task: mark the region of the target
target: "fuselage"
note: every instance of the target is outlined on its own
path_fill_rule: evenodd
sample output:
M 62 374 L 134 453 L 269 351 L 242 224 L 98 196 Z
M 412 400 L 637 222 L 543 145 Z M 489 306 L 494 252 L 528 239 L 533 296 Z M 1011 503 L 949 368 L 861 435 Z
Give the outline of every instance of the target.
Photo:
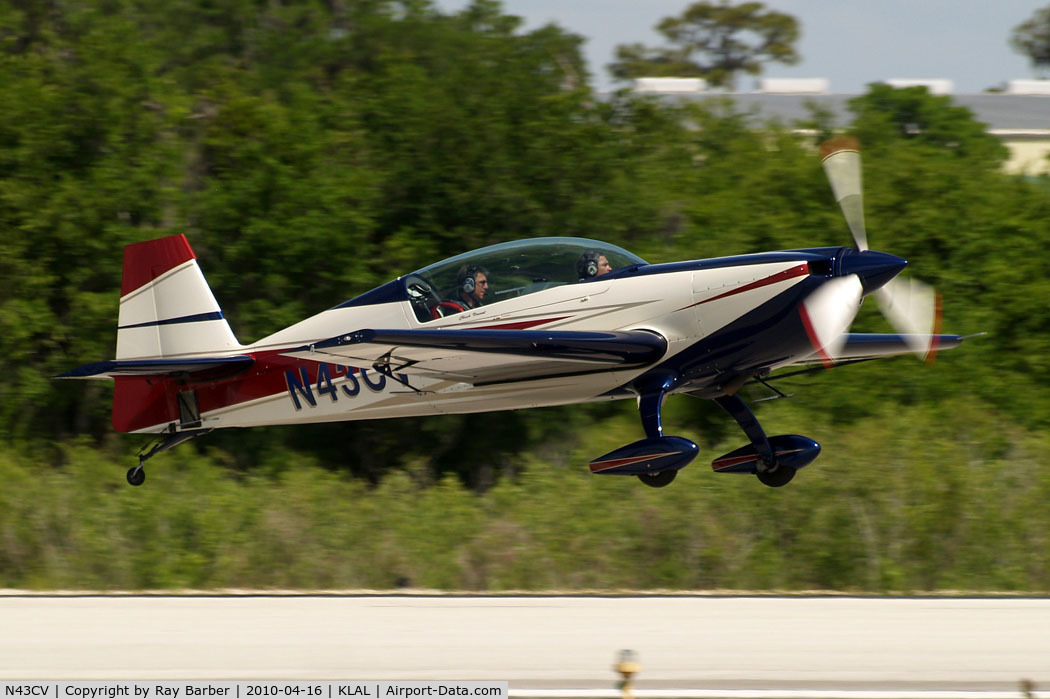
M 193 392 L 203 429 L 463 413 L 546 406 L 633 397 L 632 382 L 653 369 L 671 369 L 683 378 L 675 391 L 709 391 L 714 395 L 737 388 L 741 379 L 801 360 L 817 351 L 798 316 L 798 303 L 832 275 L 842 248 L 779 252 L 654 265 L 639 260 L 592 279 L 563 282 L 542 277 L 528 284 L 526 293 L 499 294 L 500 270 L 490 263 L 489 275 L 496 289 L 491 302 L 452 315 L 427 317 L 410 288 L 427 275 L 409 274 L 240 349 L 256 361 L 246 371 L 183 384 L 176 390 Z M 443 378 L 385 375 L 365 362 L 357 367 L 285 356 L 284 352 L 361 328 L 601 331 L 646 330 L 666 339 L 666 354 L 654 365 L 481 385 Z M 137 416 L 129 431 L 158 432 L 179 419 L 160 401 L 147 402 L 156 408 Z M 141 390 L 165 391 L 173 388 L 156 382 Z

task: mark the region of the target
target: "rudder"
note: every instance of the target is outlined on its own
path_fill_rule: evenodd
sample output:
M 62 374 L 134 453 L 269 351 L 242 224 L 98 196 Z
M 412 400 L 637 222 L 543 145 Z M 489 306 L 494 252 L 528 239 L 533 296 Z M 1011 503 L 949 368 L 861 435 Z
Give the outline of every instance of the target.
M 161 358 L 238 351 L 241 347 L 224 316 L 196 261 L 196 257 L 184 235 L 179 234 L 125 246 L 117 337 L 116 360 Z

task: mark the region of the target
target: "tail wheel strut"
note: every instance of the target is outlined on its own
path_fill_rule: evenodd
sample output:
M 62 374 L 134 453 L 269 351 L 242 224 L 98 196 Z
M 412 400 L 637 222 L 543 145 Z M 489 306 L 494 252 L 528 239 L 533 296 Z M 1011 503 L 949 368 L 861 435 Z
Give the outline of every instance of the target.
M 147 452 L 145 447 L 138 453 L 139 461 L 137 466 L 129 469 L 126 476 L 129 484 L 133 486 L 141 486 L 145 480 L 144 463 L 158 453 L 165 451 L 194 438 L 208 433 L 212 429 L 195 429 L 169 434 L 156 442 Z

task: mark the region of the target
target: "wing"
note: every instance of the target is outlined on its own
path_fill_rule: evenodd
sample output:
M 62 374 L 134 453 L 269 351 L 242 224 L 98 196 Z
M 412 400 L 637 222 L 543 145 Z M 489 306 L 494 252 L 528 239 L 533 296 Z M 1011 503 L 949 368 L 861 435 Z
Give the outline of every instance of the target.
M 135 360 L 110 360 L 83 365 L 55 377 L 71 379 L 104 379 L 122 376 L 149 377 L 188 377 L 196 379 L 213 378 L 214 375 L 237 372 L 247 368 L 254 363 L 254 359 L 246 355 L 210 358 Z
M 667 343 L 660 335 L 645 331 L 589 332 L 515 330 L 395 329 L 364 329 L 283 352 L 285 356 L 352 366 L 371 366 L 385 374 L 399 373 L 465 382 L 477 385 L 587 373 L 644 366 L 655 362 L 665 355 Z
M 928 357 L 932 357 L 937 352 L 958 347 L 966 338 L 956 335 L 941 334 L 933 335 L 921 335 L 846 333 L 838 344 L 833 343 L 834 353 L 830 356 L 831 366 L 906 354 L 917 354 L 915 347 L 929 347 Z M 815 355 L 802 360 L 801 364 L 828 364 L 820 357 Z

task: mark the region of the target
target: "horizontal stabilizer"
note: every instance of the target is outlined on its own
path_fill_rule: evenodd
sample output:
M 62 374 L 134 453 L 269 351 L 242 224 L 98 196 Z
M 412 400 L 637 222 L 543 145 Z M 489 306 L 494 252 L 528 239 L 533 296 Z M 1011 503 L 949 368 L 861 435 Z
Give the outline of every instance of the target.
M 654 363 L 664 356 L 668 344 L 659 334 L 644 331 L 584 332 L 575 331 L 412 329 L 364 329 L 282 352 L 284 356 L 349 365 L 380 364 L 400 373 L 446 378 L 477 383 L 520 380 L 641 366 Z
M 246 369 L 254 363 L 254 359 L 246 355 L 209 358 L 135 360 L 110 360 L 83 365 L 55 377 L 71 379 L 102 379 L 126 376 L 145 378 L 150 377 L 165 377 L 188 376 L 207 378 L 216 373 L 226 374 Z

